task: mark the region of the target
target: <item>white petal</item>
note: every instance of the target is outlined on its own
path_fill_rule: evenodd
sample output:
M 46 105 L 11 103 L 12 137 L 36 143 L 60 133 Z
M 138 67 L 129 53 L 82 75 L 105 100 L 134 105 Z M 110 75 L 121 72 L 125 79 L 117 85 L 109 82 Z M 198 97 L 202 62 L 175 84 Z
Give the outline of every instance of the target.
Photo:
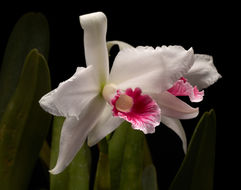
M 119 52 L 115 59 L 111 72 L 110 77 L 110 82 L 115 84 L 122 89 L 140 87 L 144 92 L 153 93 L 159 93 L 171 88 L 173 84 L 189 70 L 193 64 L 194 60 L 194 56 L 192 48 L 187 51 L 180 46 L 162 46 L 155 49 L 151 47 L 126 48 Z
M 82 27 L 84 31 L 84 39 L 85 57 L 87 66 L 92 65 L 96 68 L 96 74 L 98 77 L 101 83 L 105 83 L 107 79 L 109 74 L 109 70 L 108 53 L 106 43 L 107 21 L 107 19 L 104 13 L 100 12 L 96 12 L 96 13 L 87 14 L 82 16 L 80 16 L 80 22 Z
M 195 54 L 195 60 L 194 64 L 188 72 L 188 73 L 184 75 L 185 79 L 186 77 L 190 83 L 194 86 L 196 85 L 197 86 L 199 90 L 205 88 L 206 88 L 216 82 L 221 76 L 218 72 L 216 68 L 213 63 L 213 59 L 212 56 L 201 54 Z
M 79 120 L 76 120 L 74 117 L 66 118 L 62 128 L 60 140 L 60 146 L 58 158 L 55 168 L 50 171 L 53 174 L 57 174 L 63 171 L 69 164 L 73 159 L 83 144 L 86 139 L 88 134 L 93 128 L 97 122 L 106 104 L 105 101 L 99 96 L 94 99 L 91 102 L 86 109 L 81 114 Z
M 184 152 L 186 155 L 187 149 L 187 142 L 186 135 L 181 123 L 178 119 L 175 119 L 165 116 L 162 115 L 162 123 L 164 124 L 176 133 L 179 137 L 181 139 Z
M 170 93 L 166 91 L 167 92 L 165 92 L 161 94 L 151 94 L 152 98 L 156 101 L 159 106 L 160 106 L 162 115 L 178 119 L 189 119 L 193 118 L 197 116 L 199 112 L 199 109 L 197 108 L 193 108 L 175 96 Z
M 86 68 L 78 68 L 75 74 L 71 78 L 66 81 L 59 84 L 58 88 L 50 92 L 41 98 L 39 102 L 42 108 L 48 112 L 54 115 L 67 117 L 72 116 L 78 118 L 81 112 L 86 106 L 100 91 L 100 87 L 97 81 L 94 76 L 95 72 L 93 66 L 90 66 Z
M 100 118 L 100 119 L 96 125 L 90 133 L 89 132 L 88 139 L 88 145 L 91 146 L 95 145 L 96 144 L 106 136 L 112 132 L 117 128 L 120 126 L 120 125 L 124 120 L 118 117 L 114 117 L 112 114 L 111 106 L 107 105 Z

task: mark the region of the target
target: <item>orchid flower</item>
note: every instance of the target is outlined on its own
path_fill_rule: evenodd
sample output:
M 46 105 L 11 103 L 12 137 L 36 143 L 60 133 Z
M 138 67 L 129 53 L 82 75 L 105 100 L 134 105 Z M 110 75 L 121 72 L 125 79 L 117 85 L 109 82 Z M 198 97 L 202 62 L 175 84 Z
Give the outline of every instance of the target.
M 60 83 L 58 87 L 41 98 L 40 104 L 43 109 L 52 114 L 58 116 L 63 116 L 66 118 L 61 131 L 59 156 L 55 168 L 49 172 L 57 174 L 64 170 L 66 166 L 70 163 L 88 137 L 88 145 L 93 146 L 110 133 L 112 132 L 125 120 L 131 123 L 133 128 L 142 131 L 146 134 L 155 132 L 155 127 L 162 122 L 176 133 L 182 140 L 184 152 L 187 149 L 186 136 L 179 119 L 188 119 L 197 117 L 199 110 L 190 106 L 175 96 L 189 96 L 191 101 L 197 102 L 202 100 L 204 93 L 199 90 L 207 87 L 217 81 L 220 76 L 213 64 L 211 56 L 203 55 L 195 55 L 192 48 L 186 50 L 180 46 L 164 46 L 155 48 L 149 47 L 139 47 L 135 48 L 123 42 L 114 41 L 111 43 L 120 45 L 120 51 L 115 58 L 111 71 L 109 73 L 109 63 L 106 39 L 107 23 L 106 16 L 101 12 L 98 12 L 80 16 L 80 22 L 84 32 L 84 43 L 86 63 L 87 67 L 78 67 L 74 75 L 69 79 L 64 82 Z

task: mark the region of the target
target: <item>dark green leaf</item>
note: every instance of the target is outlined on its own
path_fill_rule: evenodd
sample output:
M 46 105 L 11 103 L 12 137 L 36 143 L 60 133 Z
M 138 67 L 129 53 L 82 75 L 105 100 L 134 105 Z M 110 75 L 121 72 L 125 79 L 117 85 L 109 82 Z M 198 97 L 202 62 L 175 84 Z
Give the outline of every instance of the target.
M 142 188 L 142 181 L 143 161 L 144 153 L 143 148 L 145 135 L 140 131 L 132 129 L 129 123 L 125 122 L 117 129 L 109 142 L 109 157 L 110 163 L 111 185 L 111 189 L 131 189 L 133 190 L 138 189 L 138 190 Z
M 144 164 L 143 162 L 144 166 L 144 167 L 148 166 L 152 164 L 152 159 L 151 155 L 147 141 L 146 137 L 145 139 L 144 137 L 144 145 L 143 149 L 144 153 Z
M 213 188 L 214 167 L 215 159 L 215 153 L 216 131 L 216 118 L 214 110 L 209 111 L 211 112 L 206 112 L 202 117 L 199 122 L 195 130 L 188 148 L 187 155 L 186 155 L 182 164 L 180 168 L 169 189 L 170 190 L 178 190 L 182 189 L 189 190 L 212 190 Z
M 111 189 L 110 180 L 110 174 L 109 161 L 108 154 L 101 152 L 99 154 L 99 158 L 97 168 L 95 182 L 94 186 L 94 190 L 109 190 Z
M 49 168 L 50 160 L 50 148 L 46 140 L 45 140 L 42 147 L 40 151 L 40 155 L 39 155 L 42 162 L 44 162 L 47 167 Z
M 157 180 L 156 171 L 156 170 L 153 164 L 149 164 L 151 165 L 146 166 L 143 172 L 142 181 L 143 190 L 158 190 Z
M 109 190 L 111 189 L 110 180 L 110 172 L 109 163 L 108 150 L 108 146 L 106 138 L 105 138 L 98 143 L 99 152 L 99 156 L 96 173 L 94 186 L 94 190 Z
M 5 52 L 0 73 L 0 90 L 1 94 L 0 103 L 0 119 L 5 110 L 11 97 L 15 90 L 18 83 L 19 79 L 24 63 L 25 58 L 31 49 L 36 48 L 47 58 L 48 57 L 49 43 L 49 32 L 48 25 L 47 21 L 43 15 L 39 13 L 29 13 L 22 16 L 16 24 L 9 38 L 7 46 Z
M 157 176 L 155 166 L 153 165 L 151 155 L 146 138 L 144 140 L 144 149 L 143 147 L 144 153 L 144 161 L 143 166 L 144 168 L 142 176 L 142 184 L 143 190 L 158 190 Z
M 48 68 L 45 58 L 35 49 L 30 52 L 26 58 L 22 73 L 21 74 L 19 82 L 16 89 L 5 110 L 0 122 L 0 184 L 1 189 L 17 189 L 21 190 L 27 188 L 33 170 L 41 148 L 47 135 L 51 119 L 51 116 L 43 111 L 40 107 L 38 102 L 41 96 L 50 90 L 50 77 Z
M 91 155 L 90 150 L 86 143 L 85 143 L 68 167 L 61 173 L 56 175 L 51 174 L 50 181 L 50 189 L 53 190 L 72 190 L 74 189 L 89 190 L 90 167 L 91 161 Z M 64 120 L 64 118 L 60 117 L 54 117 L 53 130 L 52 134 L 51 155 L 51 160 L 50 165 L 52 169 L 55 165 L 57 160 L 59 148 L 60 136 L 61 130 Z
M 110 166 L 111 182 L 111 188 L 114 189 L 118 190 L 120 185 L 120 181 L 121 171 L 123 156 L 125 148 L 126 140 L 126 136 L 129 125 L 129 124 L 125 122 L 124 121 L 114 133 L 109 143 L 109 151 L 108 149 L 109 155 Z

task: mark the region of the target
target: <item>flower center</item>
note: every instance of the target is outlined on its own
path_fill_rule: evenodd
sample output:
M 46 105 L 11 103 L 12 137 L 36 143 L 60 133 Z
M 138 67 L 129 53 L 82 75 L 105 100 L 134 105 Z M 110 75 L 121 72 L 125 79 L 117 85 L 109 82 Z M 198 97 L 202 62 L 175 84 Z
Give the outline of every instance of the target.
M 117 101 L 116 102 L 115 107 L 116 105 L 116 109 L 122 112 L 130 112 L 132 107 L 133 107 L 134 102 L 132 97 L 129 96 L 125 94 L 121 94 Z
M 110 103 L 111 100 L 115 94 L 117 89 L 115 84 L 111 84 L 113 83 L 109 84 L 108 84 L 104 86 L 102 93 L 102 95 L 107 102 Z

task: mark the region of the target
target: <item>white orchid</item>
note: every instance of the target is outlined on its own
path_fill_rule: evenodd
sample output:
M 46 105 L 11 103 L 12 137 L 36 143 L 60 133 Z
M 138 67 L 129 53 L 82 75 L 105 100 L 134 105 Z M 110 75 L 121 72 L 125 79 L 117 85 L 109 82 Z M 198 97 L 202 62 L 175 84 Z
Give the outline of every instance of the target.
M 53 115 L 66 117 L 61 133 L 59 154 L 56 166 L 50 172 L 54 174 L 60 173 L 72 160 L 88 136 L 88 145 L 93 146 L 107 135 L 112 132 L 125 120 L 131 123 L 134 129 L 142 130 L 145 134 L 154 132 L 156 127 L 162 122 L 176 133 L 182 140 L 184 152 L 186 150 L 186 136 L 179 119 L 189 119 L 198 116 L 198 108 L 193 108 L 176 97 L 180 95 L 190 96 L 191 101 L 201 101 L 203 96 L 203 91 L 199 93 L 198 89 L 203 89 L 214 83 L 220 76 L 213 64 L 211 56 L 203 55 L 194 55 L 192 48 L 186 50 L 180 46 L 164 46 L 155 48 L 149 47 L 140 47 L 134 48 L 122 42 L 111 42 L 116 43 L 122 48 L 115 59 L 110 74 L 106 39 L 107 23 L 106 16 L 100 12 L 80 16 L 80 22 L 84 32 L 84 43 L 86 63 L 87 67 L 78 67 L 76 72 L 71 78 L 64 82 L 60 83 L 57 89 L 50 92 L 41 98 L 40 103 L 42 108 Z

